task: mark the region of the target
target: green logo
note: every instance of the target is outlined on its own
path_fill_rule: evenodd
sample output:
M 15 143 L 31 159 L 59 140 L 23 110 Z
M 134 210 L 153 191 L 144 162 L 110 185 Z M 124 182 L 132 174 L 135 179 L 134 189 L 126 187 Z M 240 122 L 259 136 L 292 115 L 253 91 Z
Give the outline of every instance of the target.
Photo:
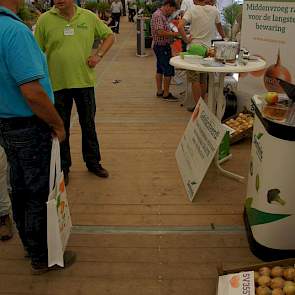
M 78 24 L 77 27 L 77 28 L 84 29 L 88 29 L 88 27 L 86 23 L 80 23 L 82 24 Z

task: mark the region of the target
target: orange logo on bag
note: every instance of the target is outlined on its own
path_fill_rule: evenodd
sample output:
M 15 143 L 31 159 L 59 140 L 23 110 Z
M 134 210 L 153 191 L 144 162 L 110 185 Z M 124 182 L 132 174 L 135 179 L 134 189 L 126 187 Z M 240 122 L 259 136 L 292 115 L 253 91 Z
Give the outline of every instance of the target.
M 238 288 L 240 284 L 240 277 L 237 275 L 233 276 L 230 280 L 230 283 L 233 288 Z
M 60 183 L 59 191 L 60 189 L 60 192 L 64 192 L 65 191 L 65 187 L 64 180 Z

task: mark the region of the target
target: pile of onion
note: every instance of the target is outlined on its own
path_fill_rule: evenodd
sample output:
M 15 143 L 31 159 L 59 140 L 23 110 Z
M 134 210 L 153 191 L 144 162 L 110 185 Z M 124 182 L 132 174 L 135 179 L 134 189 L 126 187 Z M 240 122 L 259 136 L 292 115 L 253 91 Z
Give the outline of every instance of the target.
M 262 267 L 257 271 L 254 272 L 254 277 L 256 288 L 255 294 L 260 295 L 295 295 L 295 267 L 284 267 L 276 266 L 272 268 L 266 267 Z

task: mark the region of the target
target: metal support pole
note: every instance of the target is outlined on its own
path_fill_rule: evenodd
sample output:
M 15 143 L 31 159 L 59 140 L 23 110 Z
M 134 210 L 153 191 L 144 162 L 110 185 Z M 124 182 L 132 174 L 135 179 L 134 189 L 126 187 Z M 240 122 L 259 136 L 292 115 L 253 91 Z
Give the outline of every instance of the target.
M 148 55 L 145 54 L 145 44 L 144 27 L 144 17 L 140 16 L 138 16 L 137 21 L 137 53 L 136 55 L 140 57 L 144 57 Z

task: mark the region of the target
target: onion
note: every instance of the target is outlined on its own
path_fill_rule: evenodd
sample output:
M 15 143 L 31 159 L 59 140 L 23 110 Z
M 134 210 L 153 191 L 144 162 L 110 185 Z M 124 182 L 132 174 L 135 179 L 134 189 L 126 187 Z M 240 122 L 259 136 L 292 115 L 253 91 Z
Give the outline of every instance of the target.
M 256 270 L 254 273 L 254 280 L 256 284 L 258 284 L 258 280 L 260 276 L 258 272 Z
M 281 87 L 276 79 L 277 78 L 279 78 L 288 82 L 291 82 L 291 75 L 289 71 L 285 67 L 281 65 L 280 52 L 281 51 L 278 51 L 277 60 L 276 64 L 269 66 L 266 71 L 264 77 L 264 81 L 265 87 L 268 91 L 273 92 L 284 93 L 283 89 Z
M 286 295 L 295 295 L 295 286 L 290 285 L 286 285 L 288 286 L 285 286 L 283 290 Z
M 256 294 L 259 295 L 271 295 L 272 292 L 271 292 L 270 288 L 262 286 L 258 286 L 260 287 L 256 288 Z
M 258 282 L 259 286 L 270 286 L 271 281 L 270 277 L 263 275 L 265 276 L 262 276 L 258 278 Z
M 274 289 L 272 291 L 272 295 L 284 295 L 283 290 L 279 288 Z
M 281 288 L 283 288 L 285 284 L 285 280 L 280 277 L 275 277 L 277 278 L 273 278 L 271 281 L 271 284 L 270 285 L 272 289 Z
M 295 286 L 295 283 L 292 281 L 285 281 L 284 287 L 285 286 Z
M 285 279 L 290 281 L 294 280 L 295 276 L 295 269 L 292 267 L 288 267 L 290 268 L 285 269 L 283 273 L 284 277 L 285 277 Z
M 271 276 L 274 277 L 282 277 L 283 275 L 283 268 L 279 266 L 276 266 L 272 268 L 271 272 Z
M 272 295 L 284 295 L 283 290 L 279 288 L 274 289 L 272 291 Z
M 270 276 L 271 271 L 269 267 L 261 267 L 259 270 L 259 274 L 263 276 Z

